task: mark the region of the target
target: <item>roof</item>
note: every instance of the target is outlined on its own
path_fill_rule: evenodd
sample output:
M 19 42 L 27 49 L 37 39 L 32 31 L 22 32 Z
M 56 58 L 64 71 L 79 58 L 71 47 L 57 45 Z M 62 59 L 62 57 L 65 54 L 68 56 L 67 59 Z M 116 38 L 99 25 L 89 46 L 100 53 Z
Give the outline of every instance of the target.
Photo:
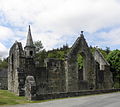
M 26 46 L 33 46 L 33 41 L 31 33 L 30 24 L 29 26 L 27 38 Z
M 110 65 L 106 59 L 104 57 L 100 51 L 96 48 L 95 52 L 97 52 L 102 59 L 106 65 Z

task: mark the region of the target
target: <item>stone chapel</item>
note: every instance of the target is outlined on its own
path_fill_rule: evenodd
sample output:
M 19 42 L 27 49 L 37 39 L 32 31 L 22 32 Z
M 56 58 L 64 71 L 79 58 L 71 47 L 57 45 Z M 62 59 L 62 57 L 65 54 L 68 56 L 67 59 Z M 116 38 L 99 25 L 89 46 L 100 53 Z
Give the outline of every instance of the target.
M 29 96 L 33 94 L 38 95 L 50 93 L 69 92 L 85 90 L 107 89 L 113 88 L 112 87 L 113 83 L 112 78 L 112 74 L 110 70 L 110 66 L 103 56 L 100 51 L 96 48 L 94 55 L 92 54 L 88 45 L 84 37 L 83 33 L 82 31 L 80 35 L 77 39 L 72 46 L 70 50 L 67 54 L 65 59 L 63 60 L 58 59 L 54 58 L 46 58 L 44 61 L 44 65 L 46 65 L 42 67 L 36 66 L 35 55 L 36 54 L 35 49 L 33 42 L 30 26 L 29 27 L 27 37 L 26 45 L 23 49 L 21 42 L 16 41 L 12 46 L 10 49 L 9 54 L 9 59 L 8 64 L 9 62 L 8 73 L 8 90 L 9 90 L 20 96 Z M 81 70 L 78 69 L 77 56 L 79 53 L 83 58 L 83 69 Z

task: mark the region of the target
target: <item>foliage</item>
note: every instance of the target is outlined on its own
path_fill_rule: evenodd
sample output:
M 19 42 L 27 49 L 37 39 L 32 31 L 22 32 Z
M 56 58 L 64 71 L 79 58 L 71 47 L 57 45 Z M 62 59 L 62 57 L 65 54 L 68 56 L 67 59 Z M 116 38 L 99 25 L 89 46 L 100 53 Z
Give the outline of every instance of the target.
M 99 49 L 100 53 L 101 52 L 105 59 L 107 59 L 107 55 L 106 51 L 100 48 Z
M 38 40 L 39 41 L 35 41 L 34 44 L 35 48 L 36 46 L 36 53 L 40 52 L 43 48 L 42 42 Z
M 44 48 L 43 50 L 38 53 L 36 53 L 36 58 L 35 56 L 37 63 L 38 61 L 38 66 L 44 66 L 44 60 L 47 56 L 47 54 Z
M 101 48 L 97 48 L 102 54 L 103 55 L 106 60 L 107 58 L 107 54 L 108 50 L 111 51 L 109 49 L 111 48 L 106 47 L 106 50 L 104 50 Z M 93 55 L 96 49 L 95 47 L 90 46 L 90 50 L 92 53 Z
M 114 50 L 112 51 L 108 54 L 107 59 L 110 64 L 110 67 L 113 74 L 113 78 L 115 83 L 115 86 L 118 88 L 118 86 L 120 87 L 120 50 Z M 119 84 L 119 85 L 118 85 Z
M 1 69 L 6 68 L 8 67 L 8 63 L 7 59 L 3 59 L 2 61 L 0 58 L 0 67 Z
M 110 52 L 110 48 L 108 47 L 106 47 L 105 51 L 108 55 Z
M 90 45 L 90 50 L 92 53 L 93 55 L 94 53 L 96 48 L 91 46 Z
M 114 50 L 112 51 L 108 54 L 107 59 L 111 66 L 111 70 L 113 71 L 120 72 L 120 50 Z
M 54 58 L 63 59 L 61 60 L 65 59 L 66 54 L 68 53 L 69 49 L 68 45 L 66 44 L 67 45 L 62 45 L 64 46 L 59 49 L 57 48 L 58 49 L 54 49 L 52 50 L 47 52 L 47 57 L 50 58 Z
M 58 50 L 54 51 L 50 51 L 48 52 L 48 56 L 46 57 L 51 58 L 57 58 L 62 60 L 65 59 L 65 56 L 67 52 L 62 50 Z
M 41 41 L 39 40 L 37 41 L 35 41 L 34 44 L 36 50 L 36 54 L 35 59 L 37 63 L 38 66 L 44 66 L 44 60 L 46 57 L 46 52 L 44 48 L 43 50 L 43 46 Z
M 37 43 L 40 44 L 36 46 L 36 43 L 34 43 L 36 47 L 40 47 L 39 50 L 38 52 L 37 50 L 36 57 L 36 61 L 38 62 L 38 66 L 44 66 L 44 59 L 47 58 L 57 58 L 62 60 L 65 59 L 65 55 L 66 55 L 69 49 L 68 45 L 66 44 L 67 45 L 63 45 L 63 48 L 62 46 L 59 50 L 59 48 L 51 50 L 46 52 L 45 48 L 44 50 L 42 44 L 39 40 Z
M 83 67 L 83 58 L 79 53 L 78 55 L 78 59 L 77 57 L 78 65 L 78 69 L 82 69 Z
M 63 59 L 64 55 L 64 51 L 49 51 L 48 54 L 48 56 L 46 57 L 50 58 L 54 58 Z

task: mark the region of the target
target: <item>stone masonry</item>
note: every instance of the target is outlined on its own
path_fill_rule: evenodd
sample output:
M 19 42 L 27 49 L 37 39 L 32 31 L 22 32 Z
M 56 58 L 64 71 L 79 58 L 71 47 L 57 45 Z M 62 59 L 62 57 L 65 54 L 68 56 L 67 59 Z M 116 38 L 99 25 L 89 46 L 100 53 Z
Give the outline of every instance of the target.
M 42 96 L 45 94 L 59 93 L 66 92 L 77 92 L 81 90 L 89 90 L 104 89 L 108 89 L 112 88 L 112 83 L 113 85 L 112 78 L 112 73 L 111 73 L 109 68 L 110 66 L 98 49 L 96 49 L 95 53 L 93 56 L 88 45 L 84 37 L 83 32 L 81 32 L 81 35 L 77 39 L 66 56 L 65 60 L 62 60 L 54 58 L 48 58 L 44 60 L 44 66 L 42 67 L 36 65 L 35 56 L 35 47 L 33 43 L 30 26 L 29 27 L 26 45 L 23 50 L 21 43 L 16 41 L 11 48 L 9 53 L 8 82 L 8 90 L 12 91 L 13 92 L 17 95 L 23 95 L 27 96 L 27 98 L 31 100 L 38 96 Z M 79 71 L 78 67 L 77 56 L 79 53 L 83 58 L 83 69 Z
M 6 69 L 0 69 L 0 89 L 4 89 L 7 90 L 8 88 L 8 80 L 7 82 L 8 78 L 8 70 Z

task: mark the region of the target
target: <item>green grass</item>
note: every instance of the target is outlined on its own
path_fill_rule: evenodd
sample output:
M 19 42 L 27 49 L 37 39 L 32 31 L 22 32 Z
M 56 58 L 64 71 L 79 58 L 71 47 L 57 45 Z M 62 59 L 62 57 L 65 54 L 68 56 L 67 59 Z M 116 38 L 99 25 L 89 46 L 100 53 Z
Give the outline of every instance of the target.
M 46 100 L 34 101 L 28 101 L 25 97 L 21 97 L 17 96 L 16 95 L 12 93 L 7 90 L 0 90 L 0 106 L 3 105 L 12 105 L 19 104 L 32 103 L 39 103 L 49 101 L 62 99 L 66 99 L 66 98 L 62 98 L 50 99 Z M 75 97 L 66 97 L 68 98 L 72 98 L 85 97 L 83 96 L 79 96 Z M 85 95 L 87 96 L 86 97 L 89 96 L 101 95 L 103 94 L 95 94 L 93 95 Z M 109 94 L 111 93 L 107 93 L 105 94 Z
M 17 96 L 13 93 L 8 91 L 9 90 L 0 90 L 0 106 L 3 105 L 12 105 L 19 104 L 32 103 L 37 103 L 44 102 L 52 100 L 55 100 L 53 99 L 44 100 L 36 101 L 29 101 L 24 97 Z
M 0 90 L 0 105 L 9 105 L 20 104 L 29 103 L 32 101 L 28 101 L 25 97 L 19 97 L 10 92 L 6 90 Z

